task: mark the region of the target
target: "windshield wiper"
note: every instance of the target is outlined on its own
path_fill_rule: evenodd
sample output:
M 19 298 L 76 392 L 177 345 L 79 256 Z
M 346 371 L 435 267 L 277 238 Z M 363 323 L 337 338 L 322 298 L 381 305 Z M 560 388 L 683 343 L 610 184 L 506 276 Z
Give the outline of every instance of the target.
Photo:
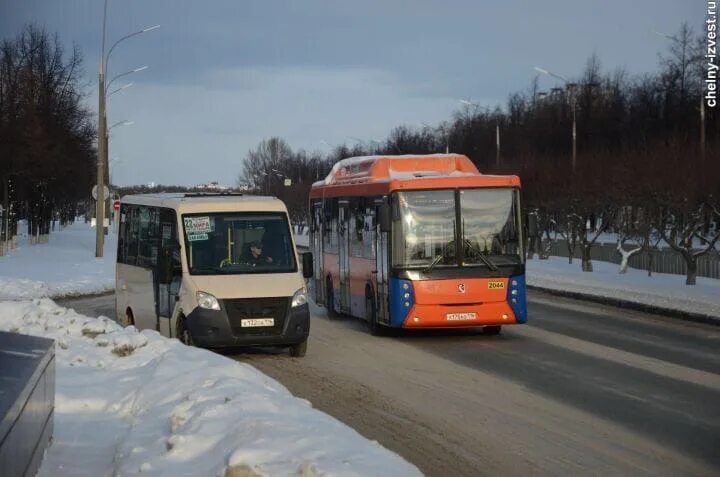
M 438 254 L 433 260 L 423 271 L 424 275 L 428 273 L 439 263 L 443 256 L 442 254 Z
M 482 253 L 482 251 L 471 242 L 468 239 L 467 243 L 474 249 L 475 249 L 477 255 L 483 262 L 489 268 L 493 271 L 498 271 L 499 267 Z

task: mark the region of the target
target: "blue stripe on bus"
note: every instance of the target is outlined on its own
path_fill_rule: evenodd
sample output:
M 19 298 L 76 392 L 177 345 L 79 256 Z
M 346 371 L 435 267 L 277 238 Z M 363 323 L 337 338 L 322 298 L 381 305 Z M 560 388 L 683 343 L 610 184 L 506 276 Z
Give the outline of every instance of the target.
M 515 315 L 517 323 L 526 323 L 527 319 L 527 311 L 526 292 L 525 275 L 510 276 L 507 295 L 507 301 Z M 513 290 L 517 292 L 515 295 L 512 294 Z M 515 299 L 516 303 L 513 303 L 513 299 Z
M 390 326 L 397 328 L 402 327 L 410 311 L 414 305 L 414 294 L 412 281 L 393 278 L 389 279 L 389 299 L 390 321 Z M 410 297 L 405 298 L 406 292 Z M 407 283 L 407 288 L 403 287 Z

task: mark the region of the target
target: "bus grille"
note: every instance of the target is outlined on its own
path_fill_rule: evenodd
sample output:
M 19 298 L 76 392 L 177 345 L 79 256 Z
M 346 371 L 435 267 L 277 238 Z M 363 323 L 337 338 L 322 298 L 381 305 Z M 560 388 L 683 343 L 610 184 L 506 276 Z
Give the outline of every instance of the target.
M 271 336 L 281 334 L 284 330 L 289 302 L 289 298 L 285 297 L 270 298 L 227 299 L 223 300 L 233 334 L 237 336 Z M 274 326 L 270 327 L 241 327 L 241 320 L 252 318 L 274 318 Z

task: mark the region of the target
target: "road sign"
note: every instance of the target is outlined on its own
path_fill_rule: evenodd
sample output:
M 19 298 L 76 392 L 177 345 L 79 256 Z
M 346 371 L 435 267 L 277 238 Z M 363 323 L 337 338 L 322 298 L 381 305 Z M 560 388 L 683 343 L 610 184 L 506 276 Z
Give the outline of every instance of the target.
M 114 210 L 119 210 L 120 208 L 120 201 L 118 200 L 114 200 L 112 206 Z
M 109 189 L 105 184 L 103 189 L 104 193 L 104 199 L 107 200 L 110 198 L 110 191 Z M 93 199 L 97 200 L 97 185 L 94 185 L 92 189 L 92 195 Z

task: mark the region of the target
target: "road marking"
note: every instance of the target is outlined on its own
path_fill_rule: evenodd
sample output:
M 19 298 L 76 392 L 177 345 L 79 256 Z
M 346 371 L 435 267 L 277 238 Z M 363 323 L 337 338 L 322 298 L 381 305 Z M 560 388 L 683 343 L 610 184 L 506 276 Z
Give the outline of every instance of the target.
M 637 368 L 664 377 L 684 381 L 715 390 L 720 392 L 720 375 L 671 363 L 658 359 L 624 351 L 614 348 L 574 338 L 557 333 L 530 326 L 513 327 L 512 332 L 526 337 L 540 340 L 546 343 L 589 356 Z

